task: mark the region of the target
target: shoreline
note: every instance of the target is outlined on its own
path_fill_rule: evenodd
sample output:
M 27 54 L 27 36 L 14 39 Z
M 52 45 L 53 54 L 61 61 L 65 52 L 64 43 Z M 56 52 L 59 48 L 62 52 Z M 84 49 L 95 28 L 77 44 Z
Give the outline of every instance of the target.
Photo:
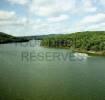
M 73 52 L 84 53 L 89 54 L 87 55 L 98 56 L 105 56 L 105 51 L 89 51 L 83 50 L 73 49 Z
M 105 58 L 105 51 L 94 51 L 90 50 L 90 51 L 79 49 L 70 48 L 66 47 L 50 47 L 42 45 L 39 45 L 45 48 L 49 48 L 58 49 L 70 49 L 72 52 L 83 53 L 94 56 L 104 56 Z M 29 42 L 31 40 L 22 40 L 24 41 L 20 40 L 22 41 L 16 41 L 4 42 L 0 43 L 1 44 L 5 44 L 18 43 Z
M 13 40 L 8 40 L 0 42 L 0 44 L 5 44 L 18 43 L 29 42 L 31 40 L 23 40 L 15 39 Z
M 65 47 L 51 47 L 40 45 L 43 47 L 48 48 L 61 49 L 69 49 L 73 51 L 71 52 L 83 53 L 94 56 L 104 56 L 105 58 L 105 51 L 95 51 L 89 50 L 91 51 L 84 50 L 76 49 Z

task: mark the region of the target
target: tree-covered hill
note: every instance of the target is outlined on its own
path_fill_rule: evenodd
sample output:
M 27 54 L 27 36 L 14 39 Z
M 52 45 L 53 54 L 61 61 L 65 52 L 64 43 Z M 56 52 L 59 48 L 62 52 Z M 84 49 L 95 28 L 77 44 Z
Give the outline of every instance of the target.
M 25 42 L 30 41 L 28 39 L 16 37 L 6 34 L 2 32 L 0 32 L 0 44 L 4 43 L 8 43 L 21 42 Z
M 55 48 L 71 48 L 75 50 L 84 51 L 93 51 L 98 52 L 103 51 L 104 53 L 105 49 L 105 32 L 103 31 L 89 31 L 85 32 L 80 32 L 69 34 L 54 36 L 47 38 L 43 39 L 41 43 L 42 46 L 50 47 Z
M 7 33 L 0 32 L 0 44 L 7 43 L 21 42 L 26 42 L 32 40 L 42 40 L 46 38 L 54 37 L 56 35 L 52 34 L 48 35 L 43 35 L 29 36 L 21 36 L 17 37 L 6 34 Z M 56 36 L 58 36 L 57 34 Z

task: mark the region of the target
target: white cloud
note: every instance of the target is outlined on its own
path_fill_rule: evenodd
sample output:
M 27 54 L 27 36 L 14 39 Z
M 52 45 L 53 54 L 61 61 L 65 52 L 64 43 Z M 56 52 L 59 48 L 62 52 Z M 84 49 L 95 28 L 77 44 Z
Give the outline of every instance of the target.
M 24 17 L 21 17 L 17 16 L 17 15 L 14 11 L 8 12 L 10 11 L 6 11 L 0 10 L 0 26 L 5 26 L 12 25 L 10 26 L 21 25 L 25 25 L 27 23 L 28 19 Z
M 94 24 L 87 27 L 88 30 L 92 30 L 95 31 L 93 30 L 98 31 L 96 30 L 101 31 L 105 31 L 105 22 L 98 24 Z
M 105 0 L 100 0 L 101 4 L 105 6 Z
M 27 25 L 27 20 L 24 18 L 17 18 L 14 20 L 6 20 L 0 21 L 0 26 L 5 26 L 12 27 L 16 27 L 17 29 L 17 26 L 22 26 Z
M 74 10 L 73 9 L 74 14 L 80 15 L 92 13 L 97 12 L 97 5 L 96 7 L 95 2 L 92 2 L 95 0 L 79 0 L 81 1 L 76 0 L 76 6 Z
M 73 26 L 75 27 L 73 28 L 75 32 L 75 30 L 80 31 L 105 31 L 105 13 L 99 13 L 89 16 L 87 16 L 80 21 L 76 23 L 77 24 Z
M 33 1 L 29 0 L 7 0 L 13 4 L 19 4 L 24 6 L 24 5 L 26 6 L 25 4 L 27 4 L 27 7 L 26 10 L 30 12 L 28 13 L 31 14 L 34 16 L 35 15 L 48 17 L 46 16 L 53 16 L 60 15 L 66 13 L 70 14 L 74 13 L 78 13 L 91 12 L 95 12 L 97 9 L 95 5 L 93 4 L 92 0 L 80 0 L 78 3 L 78 0 L 59 0 L 61 1 L 57 0 L 31 0 Z
M 22 9 L 26 10 L 26 12 L 22 14 L 20 14 L 18 8 L 16 8 L 17 12 L 18 13 L 6 11 L 0 11 L 0 26 L 4 26 L 4 30 L 6 30 L 5 26 L 6 28 L 7 26 L 8 32 L 13 31 L 12 28 L 14 29 L 14 32 L 19 33 L 33 34 L 34 33 L 42 34 L 53 33 L 60 33 L 72 31 L 81 31 L 93 29 L 93 28 L 102 29 L 101 27 L 104 27 L 104 24 L 101 23 L 105 22 L 105 14 L 102 12 L 105 10 L 101 10 L 99 9 L 103 9 L 96 6 L 102 4 L 101 6 L 102 8 L 105 3 L 105 0 L 5 0 L 7 1 L 14 5 L 16 4 L 21 5 Z M 27 16 L 22 16 L 26 14 L 27 11 L 29 15 Z M 87 16 L 82 19 L 80 19 L 84 16 Z M 78 23 L 78 25 L 75 25 L 75 23 Z M 10 29 L 8 28 L 11 27 Z M 15 12 L 15 9 L 14 10 Z
M 30 1 L 28 0 L 8 0 L 10 3 L 15 4 L 24 5 L 28 3 Z
M 48 21 L 51 22 L 59 22 L 64 21 L 70 18 L 69 17 L 68 15 L 59 15 L 61 16 L 53 17 L 48 18 Z
M 33 27 L 31 27 L 33 31 L 34 32 L 38 32 L 38 34 L 42 33 L 40 34 L 45 34 L 52 33 L 50 34 L 56 33 L 60 33 L 71 32 L 67 30 L 69 29 L 70 30 L 69 26 L 64 24 L 65 23 L 44 23 L 40 24 L 34 24 Z
M 83 0 L 83 7 L 82 7 L 84 11 L 89 12 L 95 12 L 97 9 L 95 5 L 93 4 L 92 0 Z M 93 0 L 93 1 L 94 1 L 95 0 Z
M 0 20 L 10 20 L 14 18 L 15 18 L 16 15 L 14 11 L 8 12 L 9 11 L 4 11 L 0 10 Z
M 87 16 L 82 20 L 81 21 L 79 24 L 80 25 L 88 25 L 98 23 L 105 22 L 105 13 L 99 13 L 94 15 L 88 16 Z
M 59 1 L 60 0 L 51 0 L 53 1 L 47 0 L 38 0 L 40 1 L 36 0 L 33 0 L 32 4 L 30 6 L 30 10 L 33 14 L 41 16 L 53 16 L 63 13 L 72 11 L 75 7 L 75 0 L 65 0 L 67 1 L 63 0 Z

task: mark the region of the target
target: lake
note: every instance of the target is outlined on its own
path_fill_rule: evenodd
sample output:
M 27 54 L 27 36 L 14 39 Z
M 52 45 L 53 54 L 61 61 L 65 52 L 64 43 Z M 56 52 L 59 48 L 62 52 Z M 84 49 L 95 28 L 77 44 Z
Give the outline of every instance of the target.
M 74 55 L 71 50 L 67 49 L 63 49 L 45 48 L 40 46 L 40 41 L 34 41 L 34 40 L 27 43 L 9 44 L 1 44 L 0 47 L 0 100 L 105 100 L 105 57 L 97 56 L 90 56 L 83 54 L 75 53 Z

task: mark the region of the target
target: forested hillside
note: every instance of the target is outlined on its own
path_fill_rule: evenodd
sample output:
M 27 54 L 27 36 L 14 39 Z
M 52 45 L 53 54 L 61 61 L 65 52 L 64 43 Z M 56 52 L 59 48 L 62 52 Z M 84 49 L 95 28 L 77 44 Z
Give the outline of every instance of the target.
M 6 34 L 2 32 L 0 32 L 0 44 L 4 43 L 8 43 L 21 42 L 26 42 L 30 40 L 20 37 L 22 38 L 19 37 L 16 37 Z
M 55 48 L 71 48 L 76 50 L 87 51 L 105 51 L 105 32 L 103 31 L 90 31 L 92 32 L 86 31 L 88 32 L 79 32 L 70 34 L 55 36 L 51 36 L 53 37 L 43 39 L 43 41 L 41 43 L 42 46 L 50 47 Z

